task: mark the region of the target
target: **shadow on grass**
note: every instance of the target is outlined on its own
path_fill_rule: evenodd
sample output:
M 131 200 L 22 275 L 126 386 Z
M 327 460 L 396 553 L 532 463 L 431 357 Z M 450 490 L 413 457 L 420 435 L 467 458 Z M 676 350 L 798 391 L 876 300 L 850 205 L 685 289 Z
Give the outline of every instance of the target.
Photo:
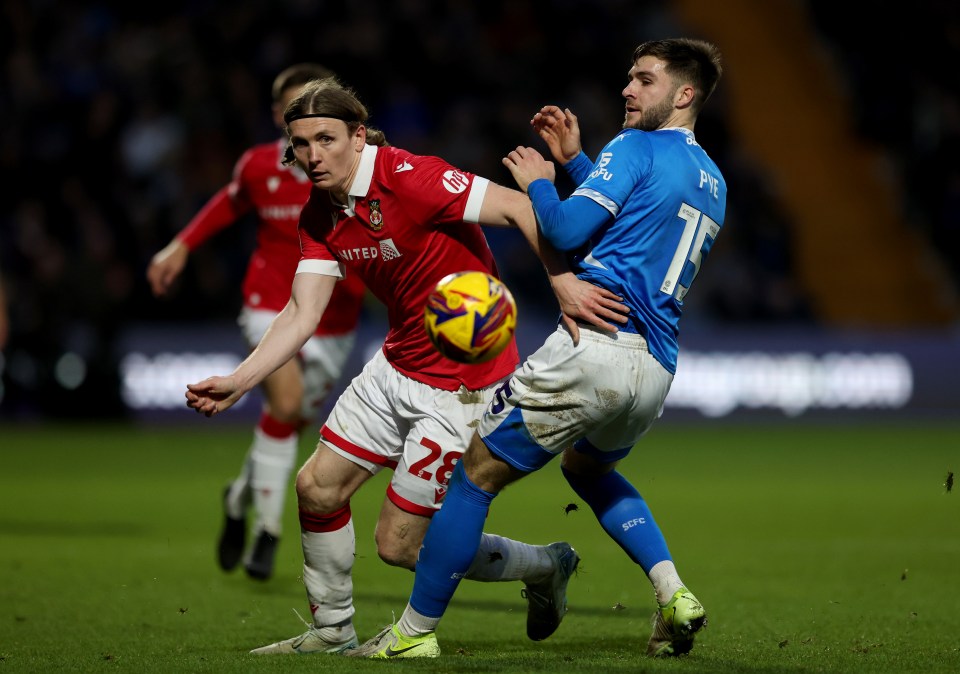
M 595 606 L 591 607 L 579 606 L 570 608 L 570 612 L 585 616 L 621 617 L 629 619 L 635 619 L 639 616 L 646 619 L 653 615 L 655 609 L 651 600 L 650 606 L 639 606 L 635 608 L 623 607 L 616 609 L 612 607 L 607 608 Z M 494 600 L 459 599 L 455 597 L 450 604 L 453 606 L 487 612 L 495 612 L 499 613 L 521 609 L 525 607 L 525 601 L 519 595 L 516 602 L 509 602 Z M 355 590 L 354 595 L 355 600 L 378 602 L 383 602 L 402 607 L 406 605 L 410 595 L 375 593 L 367 593 Z

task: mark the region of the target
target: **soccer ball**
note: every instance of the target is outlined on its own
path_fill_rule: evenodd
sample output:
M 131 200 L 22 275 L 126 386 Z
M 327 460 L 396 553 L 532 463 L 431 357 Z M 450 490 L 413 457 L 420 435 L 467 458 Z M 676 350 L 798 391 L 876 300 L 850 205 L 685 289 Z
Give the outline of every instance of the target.
M 479 271 L 465 271 L 450 274 L 442 278 L 428 298 L 424 311 L 424 323 L 427 334 L 434 345 L 443 356 L 458 362 L 472 364 L 486 362 L 499 355 L 512 340 L 516 325 L 516 306 L 512 295 L 503 283 L 489 274 Z

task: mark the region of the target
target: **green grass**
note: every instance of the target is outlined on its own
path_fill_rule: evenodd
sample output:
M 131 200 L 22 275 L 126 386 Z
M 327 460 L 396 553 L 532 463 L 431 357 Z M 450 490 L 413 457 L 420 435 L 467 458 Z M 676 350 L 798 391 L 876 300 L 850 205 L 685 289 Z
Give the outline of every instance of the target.
M 220 492 L 241 462 L 250 430 L 208 419 L 182 429 L 111 426 L 0 426 L 0 672 L 273 672 L 328 671 L 509 672 L 958 672 L 960 663 L 960 489 L 945 493 L 946 472 L 960 468 L 960 425 L 903 425 L 814 427 L 796 424 L 745 427 L 713 424 L 683 428 L 662 423 L 621 466 L 651 505 L 684 579 L 706 606 L 711 620 L 689 657 L 653 662 L 642 657 L 654 603 L 647 579 L 601 531 L 589 509 L 566 487 L 555 464 L 509 488 L 493 504 L 487 530 L 537 543 L 568 539 L 582 554 L 581 570 L 569 586 L 570 613 L 549 641 L 530 643 L 524 636 L 525 606 L 516 583 L 490 584 L 463 583 L 439 631 L 443 654 L 438 660 L 380 663 L 333 657 L 255 657 L 247 650 L 303 631 L 294 609 L 307 616 L 293 492 L 275 578 L 263 583 L 217 569 L 212 545 L 220 527 Z M 373 544 L 373 529 L 386 481 L 379 475 L 352 502 L 358 537 L 355 585 L 357 631 L 365 639 L 403 610 L 414 576 L 379 562 Z

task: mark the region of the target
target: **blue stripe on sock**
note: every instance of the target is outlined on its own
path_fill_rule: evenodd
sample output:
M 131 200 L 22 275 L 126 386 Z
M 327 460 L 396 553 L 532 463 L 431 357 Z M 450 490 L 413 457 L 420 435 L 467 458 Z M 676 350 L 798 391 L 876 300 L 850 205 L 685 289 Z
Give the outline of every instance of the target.
M 478 550 L 487 513 L 495 494 L 484 491 L 471 482 L 464 472 L 462 462 L 458 462 L 449 481 L 448 490 L 441 508 L 434 516 L 426 533 L 416 566 L 416 574 L 410 604 L 419 614 L 437 619 L 443 615 L 460 581 L 470 566 Z
M 667 544 L 646 503 L 634 486 L 615 470 L 600 477 L 579 476 L 562 468 L 562 473 L 576 493 L 590 506 L 603 528 L 646 573 L 658 562 L 671 559 Z

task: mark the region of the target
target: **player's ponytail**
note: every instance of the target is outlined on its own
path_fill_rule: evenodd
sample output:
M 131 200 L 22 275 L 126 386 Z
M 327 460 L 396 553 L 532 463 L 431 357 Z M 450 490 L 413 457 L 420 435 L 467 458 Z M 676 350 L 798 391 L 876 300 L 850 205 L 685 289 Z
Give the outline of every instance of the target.
M 370 126 L 366 126 L 366 144 L 379 146 L 381 147 L 388 146 L 389 144 L 385 137 L 385 133 L 380 130 Z

